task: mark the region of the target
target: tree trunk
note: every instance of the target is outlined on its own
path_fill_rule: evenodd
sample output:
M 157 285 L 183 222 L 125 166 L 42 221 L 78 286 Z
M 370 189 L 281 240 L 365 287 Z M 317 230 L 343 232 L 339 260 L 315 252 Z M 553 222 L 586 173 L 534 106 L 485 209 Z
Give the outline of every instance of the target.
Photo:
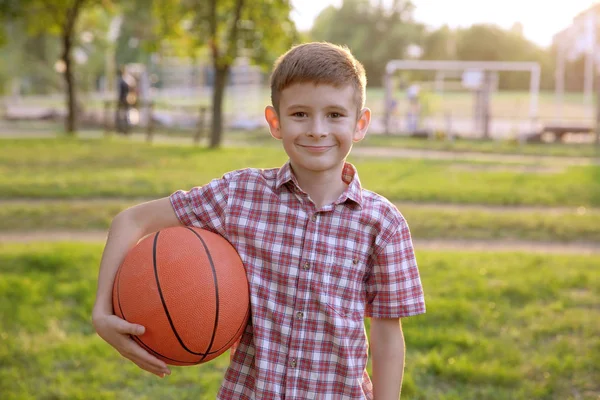
M 65 79 L 67 99 L 67 115 L 65 125 L 67 134 L 73 136 L 76 132 L 77 114 L 78 110 L 76 96 L 74 73 L 74 65 L 71 58 L 71 52 L 73 45 L 73 38 L 75 30 L 75 25 L 80 12 L 86 0 L 75 0 L 73 6 L 67 10 L 66 19 L 61 27 L 63 47 L 62 59 L 65 65 L 64 79 Z
M 597 150 L 600 151 L 600 73 L 597 77 L 596 88 L 597 86 L 596 97 L 596 111 L 595 132 L 595 137 L 594 142 Z
M 72 42 L 70 33 L 65 33 L 63 36 L 63 50 L 62 59 L 65 65 L 64 77 L 65 81 L 67 98 L 67 114 L 65 124 L 66 133 L 71 136 L 75 135 L 76 131 L 76 95 L 74 85 L 74 81 L 73 66 L 71 58 L 71 52 Z
M 213 91 L 212 108 L 212 121 L 210 142 L 209 147 L 212 148 L 217 148 L 220 146 L 222 138 L 223 122 L 223 102 L 228 73 L 230 68 L 229 65 L 215 65 L 215 75 Z

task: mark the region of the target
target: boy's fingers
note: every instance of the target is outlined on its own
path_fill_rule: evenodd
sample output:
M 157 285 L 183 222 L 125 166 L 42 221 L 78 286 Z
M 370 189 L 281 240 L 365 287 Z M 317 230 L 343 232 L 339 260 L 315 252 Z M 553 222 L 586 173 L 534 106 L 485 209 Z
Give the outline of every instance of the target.
M 162 378 L 163 377 L 165 376 L 170 375 L 170 371 L 162 368 L 158 368 L 155 366 L 147 363 L 143 361 L 133 361 L 138 367 Z
M 125 352 L 125 356 L 137 364 L 143 364 L 148 368 L 143 368 L 149 371 L 155 373 L 170 373 L 166 363 L 155 357 L 146 351 L 131 339 L 129 345 Z
M 116 327 L 117 332 L 122 334 L 133 335 L 137 335 L 135 336 L 141 335 L 145 332 L 145 328 L 141 325 L 135 324 L 130 323 L 120 318 L 116 317 L 117 318 Z

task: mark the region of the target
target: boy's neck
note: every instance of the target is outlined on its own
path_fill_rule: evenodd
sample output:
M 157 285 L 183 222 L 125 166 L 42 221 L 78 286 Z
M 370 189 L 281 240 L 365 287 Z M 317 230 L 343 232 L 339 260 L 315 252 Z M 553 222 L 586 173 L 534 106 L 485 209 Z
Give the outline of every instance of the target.
M 303 191 L 307 193 L 315 204 L 317 210 L 336 201 L 343 192 L 347 189 L 348 185 L 342 180 L 342 173 L 344 164 L 341 164 L 339 170 L 330 170 L 322 173 L 303 170 L 296 170 L 292 168 L 298 184 Z

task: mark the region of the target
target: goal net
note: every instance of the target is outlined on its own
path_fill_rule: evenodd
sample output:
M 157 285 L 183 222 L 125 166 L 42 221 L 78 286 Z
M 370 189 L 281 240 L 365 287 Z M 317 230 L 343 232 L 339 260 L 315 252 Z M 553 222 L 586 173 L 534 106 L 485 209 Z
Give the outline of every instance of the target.
M 428 136 L 439 135 L 451 138 L 455 136 L 477 138 L 519 138 L 535 132 L 539 129 L 538 111 L 538 102 L 540 79 L 540 67 L 538 63 L 507 62 L 435 61 L 407 60 L 393 60 L 387 64 L 385 78 L 385 99 L 384 124 L 386 134 L 397 133 L 418 136 Z M 499 92 L 502 74 L 507 72 L 529 76 L 529 90 L 521 92 Z

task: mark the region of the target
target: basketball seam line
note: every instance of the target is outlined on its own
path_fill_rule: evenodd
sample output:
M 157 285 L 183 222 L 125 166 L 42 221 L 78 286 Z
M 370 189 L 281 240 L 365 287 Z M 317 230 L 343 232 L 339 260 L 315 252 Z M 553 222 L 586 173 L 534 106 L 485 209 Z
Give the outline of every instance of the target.
M 219 320 L 219 294 L 218 281 L 217 277 L 216 270 L 213 260 L 207 245 L 200 235 L 192 229 L 188 227 L 185 227 L 190 231 L 199 239 L 202 244 L 204 248 L 210 264 L 212 271 L 213 275 L 213 279 L 215 290 L 215 314 L 214 325 L 211 339 L 208 346 L 206 350 L 206 354 L 204 354 L 201 360 L 203 360 L 212 348 L 216 334 L 217 329 Z
M 176 362 L 181 363 L 189 364 L 193 365 L 198 363 L 198 361 L 191 362 L 180 360 L 174 359 L 167 357 L 153 349 L 140 338 L 133 335 L 129 335 L 131 339 L 137 342 L 141 345 L 148 351 L 165 359 Z M 120 300 L 120 274 L 121 270 L 119 268 L 116 278 L 117 288 L 117 303 L 122 319 L 127 320 L 122 308 Z
M 171 317 L 165 300 L 161 289 L 157 266 L 157 246 L 158 238 L 160 231 L 155 234 L 153 245 L 153 265 L 158 292 L 167 318 L 174 334 L 176 338 L 184 350 L 194 355 L 198 355 L 202 357 L 200 361 L 206 357 L 206 353 L 199 352 L 195 352 L 188 348 L 179 335 L 174 325 L 174 323 Z M 209 351 L 210 347 L 206 350 Z
M 190 365 L 195 365 L 199 363 L 199 361 L 186 361 L 170 358 L 160 353 L 153 349 L 141 340 L 140 338 L 136 336 L 130 335 L 131 338 L 143 347 L 149 352 L 156 356 L 159 356 L 167 360 L 172 361 L 183 364 Z

